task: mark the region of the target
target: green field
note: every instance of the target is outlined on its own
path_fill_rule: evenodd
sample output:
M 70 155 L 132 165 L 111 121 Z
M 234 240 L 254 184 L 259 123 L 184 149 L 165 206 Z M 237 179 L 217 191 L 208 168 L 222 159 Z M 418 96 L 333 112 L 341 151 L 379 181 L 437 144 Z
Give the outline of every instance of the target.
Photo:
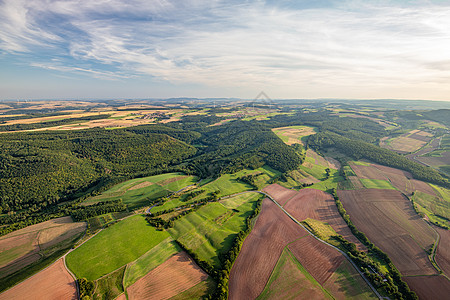
M 278 299 L 282 298 L 293 299 L 300 299 L 314 295 L 322 299 L 334 299 L 308 272 L 298 261 L 288 248 L 285 248 L 282 253 L 273 271 L 265 288 L 257 300 L 272 299 Z M 289 291 L 294 291 L 290 293 Z
M 198 177 L 192 176 L 187 176 L 180 173 L 169 173 L 134 179 L 123 182 L 114 186 L 110 189 L 97 196 L 89 198 L 82 203 L 88 205 L 103 201 L 112 201 L 122 199 L 123 203 L 127 205 L 131 209 L 149 205 L 149 200 L 153 200 L 167 195 L 189 185 L 196 183 Z M 179 178 L 180 179 L 172 182 L 169 182 L 175 178 Z
M 308 188 L 318 189 L 320 190 L 331 193 L 332 190 L 337 188 L 339 182 L 345 181 L 343 177 L 339 175 L 339 171 L 332 169 L 330 171 L 330 178 L 327 179 L 317 183 L 315 183 L 311 186 L 305 187 Z
M 173 240 L 171 236 L 160 243 L 142 256 L 136 260 L 128 264 L 127 269 L 126 267 L 123 283 L 125 287 L 129 287 L 140 278 L 144 276 L 149 272 L 164 262 L 173 255 L 181 251 L 179 247 Z
M 96 281 L 96 287 L 93 295 L 93 299 L 96 300 L 111 299 L 115 299 L 119 295 L 124 292 L 124 289 L 122 283 L 125 267 L 125 266 L 108 275 Z
M 418 191 L 417 190 L 411 198 L 416 206 L 419 212 L 427 215 L 430 220 L 436 224 L 446 227 L 450 226 L 449 219 L 450 221 L 450 201 L 446 200 L 442 197 L 438 197 L 434 196 Z M 442 194 L 438 193 L 439 196 L 446 195 L 446 189 L 437 186 L 433 186 L 437 191 L 441 191 Z
M 213 280 L 209 276 L 208 279 L 203 281 L 199 283 L 193 287 L 169 299 L 171 300 L 175 300 L 196 299 L 204 299 L 205 297 L 206 296 L 211 294 L 214 289 L 216 285 Z
M 364 187 L 370 189 L 391 189 L 396 190 L 396 188 L 392 186 L 390 182 L 386 180 L 368 179 L 360 178 L 360 180 Z
M 168 230 L 172 237 L 197 254 L 199 258 L 208 262 L 215 266 L 221 265 L 218 258 L 218 254 L 228 251 L 237 233 L 246 227 L 245 219 L 252 214 L 257 202 L 262 196 L 256 193 L 245 199 L 247 201 L 233 209 L 229 209 L 219 202 L 214 202 L 202 207 L 196 211 L 189 214 L 175 222 L 174 227 Z M 240 199 L 236 200 L 229 199 L 226 205 L 233 205 L 231 201 L 239 202 L 244 200 Z M 240 197 L 247 197 L 241 195 Z
M 267 166 L 262 167 L 254 170 L 245 169 L 233 174 L 224 174 L 215 180 L 207 179 L 199 183 L 200 187 L 191 191 L 203 189 L 205 192 L 198 196 L 186 202 L 181 201 L 180 197 L 175 197 L 164 203 L 163 205 L 152 208 L 151 212 L 153 213 L 178 207 L 195 201 L 207 197 L 209 193 L 212 193 L 218 191 L 220 192 L 218 196 L 222 197 L 246 191 L 254 190 L 252 186 L 239 180 L 240 177 L 251 174 L 261 173 L 261 175 L 256 177 L 256 183 L 260 189 L 269 184 L 268 181 L 272 178 L 280 175 L 281 173 Z
M 126 219 L 105 229 L 67 255 L 66 261 L 68 266 L 78 278 L 85 278 L 89 280 L 95 280 L 138 258 L 165 239 L 169 237 L 168 233 L 164 231 L 158 231 L 149 225 L 143 216 L 137 215 Z

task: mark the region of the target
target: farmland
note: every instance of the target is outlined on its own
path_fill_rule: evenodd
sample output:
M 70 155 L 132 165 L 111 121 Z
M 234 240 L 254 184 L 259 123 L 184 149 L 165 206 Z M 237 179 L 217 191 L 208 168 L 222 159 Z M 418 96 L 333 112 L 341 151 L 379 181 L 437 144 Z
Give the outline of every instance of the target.
M 228 293 L 229 299 L 332 299 L 374 299 L 375 295 L 350 262 L 339 251 L 313 238 L 312 233 L 347 254 L 384 297 L 397 298 L 396 288 L 405 299 L 411 296 L 399 278 L 403 278 L 422 299 L 445 299 L 449 292 L 449 282 L 439 271 L 450 277 L 450 236 L 444 228 L 450 225 L 448 178 L 418 161 L 445 172 L 449 167 L 447 161 L 449 136 L 445 110 L 430 111 L 428 105 L 439 107 L 442 103 L 428 103 L 424 107 L 413 101 L 405 110 L 402 103 L 335 101 L 289 101 L 271 104 L 226 99 L 208 100 L 172 99 L 168 102 L 153 100 L 128 100 L 10 103 L 0 104 L 0 127 L 9 131 L 0 134 L 0 231 L 0 290 L 26 280 L 0 295 L 0 299 L 9 299 L 13 293 L 23 299 L 50 297 L 74 299 L 74 283 L 60 259 L 64 254 L 67 265 L 86 289 L 85 299 L 179 299 L 220 298 Z M 269 194 L 277 203 L 265 198 L 258 191 Z M 289 215 L 299 221 L 308 231 L 291 219 Z M 443 227 L 431 227 L 430 222 Z
M 252 212 L 261 196 L 258 194 L 251 194 L 251 196 L 245 195 L 237 196 L 236 199 L 231 198 L 224 201 L 224 204 L 217 202 L 208 204 L 178 220 L 174 224 L 173 228 L 168 230 L 172 237 L 197 254 L 201 259 L 206 261 L 215 266 L 220 266 L 219 254 L 228 250 L 236 234 L 246 227 L 245 220 Z
M 386 147 L 400 153 L 406 153 L 413 152 L 419 149 L 425 145 L 425 144 L 431 140 L 432 134 L 424 131 L 418 130 L 413 130 L 404 134 L 399 137 L 386 141 Z
M 128 297 L 130 299 L 166 299 L 181 293 L 193 287 L 208 278 L 208 275 L 196 265 L 194 261 L 184 252 L 180 252 L 169 259 L 160 265 L 143 277 L 137 281 L 127 289 Z
M 198 179 L 194 176 L 188 176 L 178 173 L 171 173 L 167 174 L 164 174 L 130 180 L 119 184 L 104 192 L 100 195 L 93 197 L 87 199 L 83 204 L 88 205 L 99 202 L 119 200 L 120 199 L 132 209 L 147 205 L 150 203 L 148 202 L 167 195 L 170 193 L 177 191 L 186 186 L 194 184 Z
M 290 190 L 274 185 L 272 185 L 265 188 L 264 191 L 271 195 L 279 204 L 284 203 L 284 208 L 299 221 L 309 218 L 319 220 L 326 222 L 338 233 L 348 240 L 362 247 L 359 241 L 355 238 L 338 212 L 332 196 L 322 191 L 313 189 L 303 189 L 295 193 L 295 194 L 288 192 Z
M 261 212 L 252 231 L 243 244 L 241 251 L 233 266 L 230 274 L 229 289 L 229 299 L 254 299 L 263 291 L 268 280 L 285 246 L 291 242 L 308 234 L 302 229 L 288 218 L 273 202 L 266 198 L 263 200 Z
M 37 224 L 14 232 L 0 238 L 0 278 L 2 281 L 2 289 L 27 276 L 21 270 L 29 268 L 36 270 L 42 268 L 48 263 L 47 258 L 57 255 L 70 248 L 86 229 L 86 223 L 73 223 L 70 217 L 64 217 Z
M 257 299 L 286 299 L 290 298 L 309 299 L 333 299 L 322 287 L 305 269 L 297 260 L 288 249 L 285 248 L 282 253 L 274 269 L 264 290 Z
M 286 144 L 291 145 L 296 143 L 300 144 L 304 144 L 304 138 L 310 135 L 315 133 L 316 131 L 313 127 L 305 126 L 289 126 L 291 127 L 287 127 L 275 128 L 271 130 L 284 141 Z
M 77 299 L 77 294 L 76 285 L 74 280 L 64 267 L 64 263 L 62 259 L 60 259 L 49 267 L 24 281 L 3 293 L 0 294 L 0 300 L 25 299 Z
M 137 216 L 130 217 L 111 226 L 102 231 L 72 252 L 67 257 L 67 265 L 75 274 L 79 278 L 85 278 L 89 280 L 95 280 L 136 259 L 165 239 L 169 237 L 168 233 L 158 231 L 148 225 L 143 216 Z

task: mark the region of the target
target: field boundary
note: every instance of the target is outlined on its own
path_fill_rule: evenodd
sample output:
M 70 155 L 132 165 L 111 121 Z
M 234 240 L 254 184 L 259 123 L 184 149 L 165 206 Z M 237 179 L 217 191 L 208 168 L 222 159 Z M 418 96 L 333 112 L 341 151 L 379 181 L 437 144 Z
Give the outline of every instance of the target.
M 260 191 L 254 191 L 254 192 L 262 194 L 266 196 L 278 206 L 286 215 L 298 225 L 300 226 L 306 231 L 314 238 L 319 241 L 333 248 L 342 254 L 351 264 L 354 268 L 360 275 L 379 299 L 384 299 L 368 280 L 346 253 L 336 247 L 317 237 L 304 226 L 290 214 L 273 198 L 269 195 L 264 192 Z

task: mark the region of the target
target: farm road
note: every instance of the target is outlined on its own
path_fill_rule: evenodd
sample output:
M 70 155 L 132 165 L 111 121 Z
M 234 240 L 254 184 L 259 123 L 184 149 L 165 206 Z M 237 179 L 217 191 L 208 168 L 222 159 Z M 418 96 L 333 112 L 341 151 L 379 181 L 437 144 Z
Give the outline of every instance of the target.
M 317 240 L 333 248 L 342 254 L 352 265 L 355 269 L 361 276 L 368 285 L 379 299 L 384 299 L 373 286 L 359 269 L 356 265 L 350 258 L 348 255 L 336 247 L 319 238 L 316 236 L 291 215 L 274 199 L 271 196 L 264 192 L 260 191 L 248 191 L 250 192 L 254 192 L 262 194 L 269 198 L 272 201 L 291 219 L 305 230 L 313 237 Z

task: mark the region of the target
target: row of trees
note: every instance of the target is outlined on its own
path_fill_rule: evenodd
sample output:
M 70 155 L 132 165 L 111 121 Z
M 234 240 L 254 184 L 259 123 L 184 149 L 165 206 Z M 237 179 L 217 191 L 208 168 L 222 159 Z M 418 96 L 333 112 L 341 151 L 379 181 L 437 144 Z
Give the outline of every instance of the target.
M 319 151 L 329 148 L 334 148 L 347 155 L 357 160 L 365 158 L 374 162 L 396 168 L 408 171 L 416 178 L 422 180 L 438 184 L 446 187 L 450 187 L 450 183 L 448 179 L 443 177 L 438 171 L 410 160 L 390 150 L 382 148 L 372 144 L 357 140 L 352 140 L 331 132 L 321 132 L 310 137 L 308 141 L 308 146 Z

